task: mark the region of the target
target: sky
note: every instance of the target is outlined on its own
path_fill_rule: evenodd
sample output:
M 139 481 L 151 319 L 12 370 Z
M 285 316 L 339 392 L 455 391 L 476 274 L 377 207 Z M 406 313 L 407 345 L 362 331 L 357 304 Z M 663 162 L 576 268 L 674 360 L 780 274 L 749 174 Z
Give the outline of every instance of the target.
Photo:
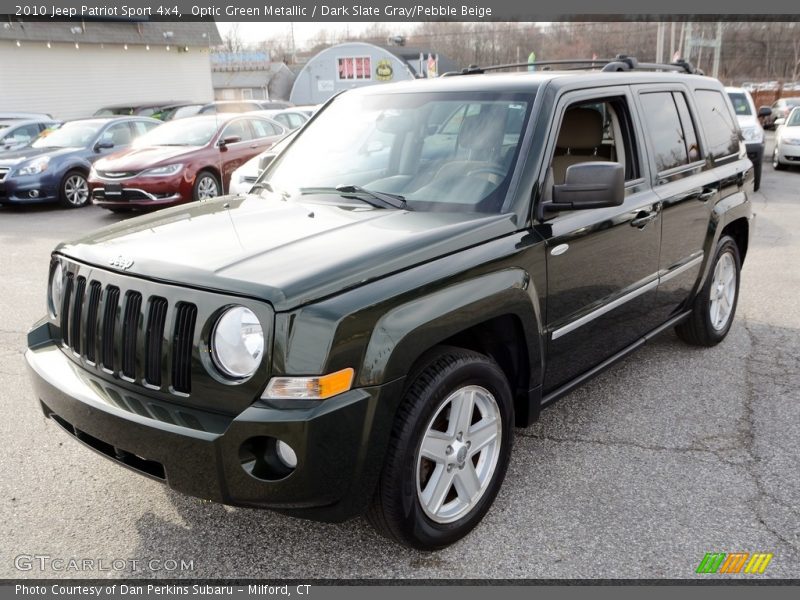
M 374 24 L 370 22 L 347 23 L 343 22 L 296 22 L 292 24 L 284 22 L 239 22 L 239 35 L 246 44 L 258 42 L 267 39 L 286 36 L 293 25 L 296 48 L 302 48 L 321 30 L 326 30 L 344 38 L 348 33 L 354 36 Z M 392 23 L 381 22 L 394 33 L 399 35 L 407 32 L 413 24 L 396 22 Z M 229 22 L 217 22 L 220 34 L 223 38 L 235 23 Z

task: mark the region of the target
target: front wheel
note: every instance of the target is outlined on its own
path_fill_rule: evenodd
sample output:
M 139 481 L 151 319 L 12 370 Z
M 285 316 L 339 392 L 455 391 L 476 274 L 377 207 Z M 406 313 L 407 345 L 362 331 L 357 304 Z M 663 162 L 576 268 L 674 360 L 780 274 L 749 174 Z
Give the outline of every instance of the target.
M 405 545 L 424 550 L 435 550 L 453 543 L 465 536 L 478 524 L 490 507 L 501 486 L 507 468 L 513 436 L 513 403 L 508 381 L 496 363 L 484 355 L 456 348 L 447 348 L 430 361 L 410 386 L 398 411 L 383 471 L 367 518 L 380 533 Z
M 193 189 L 193 200 L 196 201 L 213 198 L 221 195 L 221 187 L 218 179 L 214 174 L 209 171 L 201 171 L 196 177 Z
M 85 175 L 80 171 L 74 170 L 67 173 L 62 180 L 59 191 L 59 198 L 62 205 L 68 208 L 77 208 L 86 206 L 89 200 L 89 186 Z
M 740 278 L 741 261 L 737 244 L 730 236 L 723 236 L 718 242 L 713 265 L 706 281 L 694 300 L 691 316 L 687 320 L 676 327 L 676 331 L 680 338 L 689 344 L 703 346 L 714 346 L 724 339 L 731 327 L 737 306 Z

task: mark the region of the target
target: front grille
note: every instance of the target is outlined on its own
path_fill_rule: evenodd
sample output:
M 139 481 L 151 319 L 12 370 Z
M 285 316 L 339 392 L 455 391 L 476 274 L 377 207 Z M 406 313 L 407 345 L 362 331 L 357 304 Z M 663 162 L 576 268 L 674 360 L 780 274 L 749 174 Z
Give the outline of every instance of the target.
M 186 303 L 179 303 L 173 340 L 173 360 L 172 369 L 173 387 L 176 391 L 189 394 L 191 390 L 191 354 L 197 310 L 194 305 Z
M 96 352 L 99 347 L 101 365 L 107 372 L 116 373 L 131 381 L 141 380 L 150 386 L 161 387 L 163 358 L 169 350 L 165 345 L 171 344 L 172 368 L 172 389 L 183 394 L 191 393 L 191 367 L 197 309 L 193 303 L 179 302 L 174 307 L 174 330 L 168 341 L 164 334 L 170 307 L 166 298 L 152 295 L 145 303 L 142 293 L 131 289 L 122 294 L 119 287 L 93 280 L 87 283 L 86 277 L 67 272 L 60 323 L 64 344 L 77 355 L 85 357 L 90 363 L 96 362 Z M 141 332 L 144 332 L 144 343 L 140 344 Z
M 109 381 L 124 389 L 144 392 L 148 397 L 220 413 L 237 414 L 258 397 L 269 374 L 269 355 L 265 354 L 258 375 L 233 387 L 210 369 L 214 366 L 208 361 L 208 328 L 223 308 L 232 304 L 242 304 L 258 315 L 266 333 L 270 332 L 274 312 L 265 303 L 242 297 L 149 280 L 129 274 L 107 270 L 58 257 L 65 269 L 62 303 L 52 324 L 59 329 L 62 352 L 90 375 Z M 267 338 L 265 346 L 271 348 L 271 341 Z
M 120 179 L 129 178 L 136 175 L 141 171 L 109 171 L 97 170 L 97 174 L 101 177 L 107 179 Z

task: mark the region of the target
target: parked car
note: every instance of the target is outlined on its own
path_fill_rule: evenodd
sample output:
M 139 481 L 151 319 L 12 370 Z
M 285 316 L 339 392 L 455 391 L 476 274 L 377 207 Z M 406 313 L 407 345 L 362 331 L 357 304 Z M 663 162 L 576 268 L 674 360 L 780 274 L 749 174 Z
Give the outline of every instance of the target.
M 99 109 L 93 115 L 97 117 L 106 116 L 145 116 L 155 118 L 159 118 L 158 116 L 162 111 L 182 106 L 192 105 L 188 102 L 167 101 L 165 102 L 132 103 L 106 106 Z
M 85 206 L 90 199 L 87 177 L 93 162 L 110 153 L 127 147 L 138 137 L 160 125 L 159 121 L 144 117 L 118 118 L 80 119 L 66 122 L 46 136 L 40 136 L 30 145 L 15 151 L 6 152 L 0 155 L 0 204 L 16 204 L 60 201 L 62 205 L 72 208 Z
M 17 120 L 0 120 L 0 153 L 11 150 L 19 149 L 28 145 L 34 140 L 44 131 L 59 125 L 59 122 L 51 119 L 43 120 L 33 120 L 19 119 Z
M 771 113 L 765 120 L 765 129 L 773 129 L 777 126 L 776 121 L 779 119 L 786 119 L 790 111 L 795 107 L 800 105 L 800 97 L 780 98 L 771 105 Z
M 754 190 L 757 191 L 760 187 L 765 145 L 764 131 L 759 121 L 759 116 L 767 117 L 771 112 L 770 108 L 762 107 L 757 114 L 752 97 L 749 92 L 743 88 L 727 87 L 725 89 L 730 99 L 746 145 L 747 154 L 754 166 Z
M 782 170 L 789 166 L 800 166 L 800 107 L 794 107 L 785 122 L 779 125 L 776 131 L 775 140 L 775 146 L 772 158 L 772 165 L 777 170 Z
M 310 117 L 301 111 L 293 109 L 271 109 L 267 110 L 252 111 L 248 114 L 252 114 L 272 119 L 284 127 L 286 131 L 293 131 L 303 126 L 308 121 Z
M 306 518 L 338 522 L 362 513 L 391 540 L 432 551 L 464 537 L 487 514 L 507 473 L 515 429 L 535 422 L 541 410 L 669 328 L 690 345 L 715 346 L 732 328 L 752 224 L 753 163 L 747 158 L 730 102 L 718 80 L 688 72 L 638 71 L 631 57 L 620 57 L 602 69 L 486 74 L 478 67 L 456 76 L 356 88 L 337 96 L 292 139 L 259 179 L 258 195 L 228 196 L 140 217 L 58 246 L 51 257 L 46 316 L 29 332 L 27 358 L 37 403 L 64 431 L 107 457 L 185 493 L 227 504 L 272 508 Z M 361 149 L 380 146 L 381 163 L 359 160 Z M 629 360 L 627 369 L 659 369 L 652 355 L 645 365 Z M 686 352 L 685 361 L 704 361 L 703 352 Z
M 158 118 L 159 120 L 166 121 L 194 116 L 196 116 L 204 105 L 196 103 L 186 103 L 184 104 L 179 104 L 162 108 L 159 112 L 154 115 L 154 118 Z
M 250 100 L 240 100 L 238 101 L 215 101 L 207 104 L 200 109 L 199 114 L 230 113 L 235 113 L 250 112 L 259 110 L 278 109 L 290 108 L 293 105 L 289 102 L 281 101 Z
M 231 114 L 221 114 L 192 117 L 171 121 L 141 139 L 130 149 L 113 155 L 97 162 L 89 177 L 89 182 L 94 202 L 100 206 L 117 211 L 147 208 L 156 208 L 219 196 L 227 190 L 232 172 L 250 158 L 271 146 L 286 133 L 277 123 L 260 117 Z

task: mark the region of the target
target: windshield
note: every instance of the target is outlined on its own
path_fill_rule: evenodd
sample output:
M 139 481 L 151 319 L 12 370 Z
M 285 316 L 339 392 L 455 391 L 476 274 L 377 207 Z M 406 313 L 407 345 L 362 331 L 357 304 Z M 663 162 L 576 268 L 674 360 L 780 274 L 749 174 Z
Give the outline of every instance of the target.
M 217 131 L 218 123 L 216 119 L 204 119 L 186 119 L 165 123 L 138 138 L 135 143 L 135 147 L 158 146 L 203 146 L 209 143 Z
M 322 192 L 339 194 L 334 190 L 338 185 L 357 186 L 370 191 L 403 196 L 411 209 L 492 212 L 500 212 L 504 201 L 533 99 L 531 94 L 457 92 L 453 93 L 370 94 L 346 93 L 331 103 L 268 168 L 262 179 L 284 195 L 293 196 Z
M 736 115 L 752 115 L 749 102 L 745 94 L 740 92 L 730 92 L 729 96 L 733 105 Z
M 95 121 L 87 120 L 85 121 L 75 121 L 65 123 L 55 130 L 45 136 L 41 136 L 34 141 L 32 146 L 38 148 L 55 148 L 86 147 L 94 140 L 105 123 L 105 121 Z
M 797 109 L 792 110 L 786 123 L 786 126 L 800 126 L 800 108 L 795 108 Z

